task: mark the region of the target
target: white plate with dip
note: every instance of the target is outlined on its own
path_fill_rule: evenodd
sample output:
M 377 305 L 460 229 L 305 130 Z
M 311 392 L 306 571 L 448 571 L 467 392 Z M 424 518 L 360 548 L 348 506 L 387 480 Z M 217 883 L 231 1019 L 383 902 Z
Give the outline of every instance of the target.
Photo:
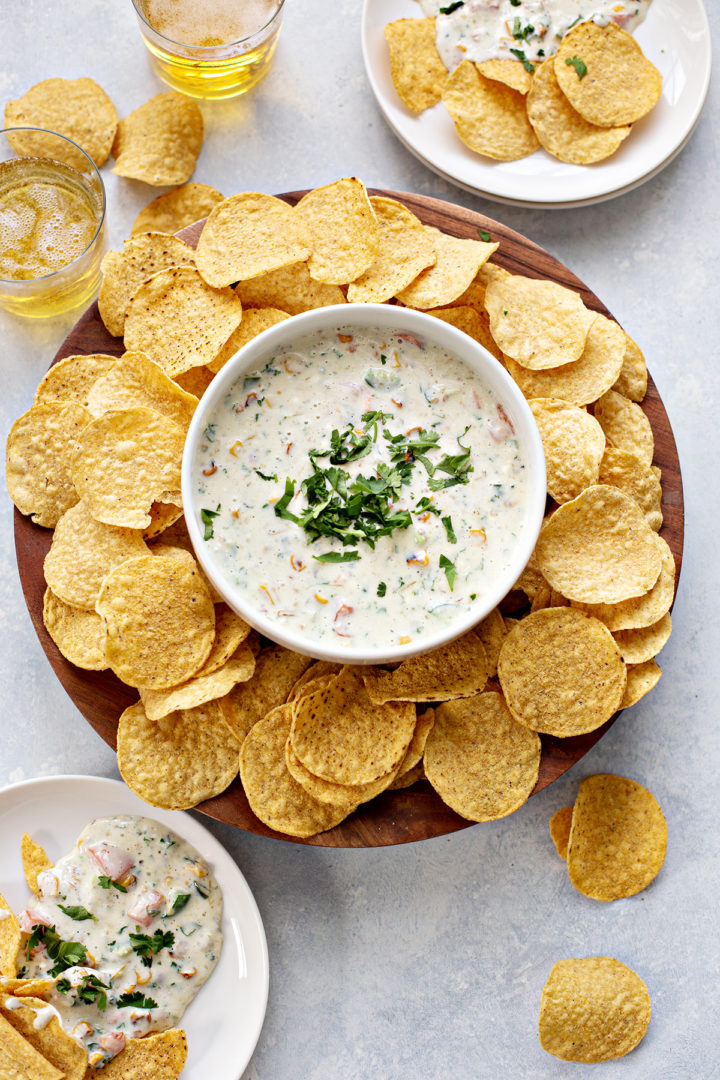
M 88 822 L 95 818 L 127 813 L 156 820 L 186 839 L 207 860 L 224 896 L 223 932 L 225 942 L 217 966 L 187 1010 L 181 1022 L 188 1039 L 188 1059 L 182 1075 L 185 1080 L 240 1080 L 255 1047 L 266 1013 L 269 977 L 267 946 L 262 920 L 249 886 L 234 861 L 210 832 L 186 813 L 149 807 L 117 780 L 83 776 L 61 776 L 31 780 L 0 791 L 0 835 L 4 838 L 0 853 L 0 891 L 17 913 L 25 907 L 30 893 L 24 878 L 20 855 L 20 842 L 24 831 L 45 848 L 51 860 L 67 854 Z
M 422 17 L 422 10 L 416 0 L 365 0 L 362 24 L 362 46 L 367 75 L 380 110 L 397 137 L 420 160 L 439 175 L 465 189 L 500 202 L 530 207 L 567 208 L 593 204 L 626 192 L 649 180 L 674 159 L 687 143 L 699 119 L 708 90 L 711 70 L 711 44 L 709 27 L 702 0 L 652 0 L 647 17 L 634 34 L 644 52 L 662 74 L 663 94 L 655 109 L 635 125 L 630 136 L 613 156 L 592 166 L 569 165 L 553 158 L 542 149 L 518 161 L 496 162 L 474 153 L 457 138 L 452 120 L 441 103 L 419 115 L 408 110 L 398 98 L 392 82 L 384 26 L 395 19 Z

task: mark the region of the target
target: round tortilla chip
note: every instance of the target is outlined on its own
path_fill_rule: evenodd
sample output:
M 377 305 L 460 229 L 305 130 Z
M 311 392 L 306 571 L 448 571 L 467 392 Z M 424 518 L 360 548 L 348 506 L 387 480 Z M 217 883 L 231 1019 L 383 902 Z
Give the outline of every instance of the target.
M 156 186 L 184 184 L 192 174 L 202 145 L 204 129 L 202 113 L 194 100 L 180 93 L 172 91 L 157 95 L 133 111 L 119 122 L 112 148 L 115 164 L 112 171 L 121 176 L 141 181 Z
M 428 230 L 412 212 L 396 200 L 374 196 L 370 200 L 376 218 L 378 246 L 375 258 L 367 270 L 348 286 L 348 302 L 384 302 L 413 282 L 424 269 L 434 263 L 436 258 L 433 230 Z
M 502 58 L 501 59 L 495 58 L 476 63 L 477 70 L 482 76 L 502 83 L 524 95 L 528 93 L 533 83 L 532 74 L 525 69 L 519 60 Z
M 586 1063 L 596 1063 L 621 1057 L 633 1050 L 645 1035 L 651 1016 L 651 1004 L 646 985 L 632 970 L 617 960 L 607 957 L 562 960 L 555 964 L 542 991 L 539 1020 L 539 1038 L 543 1049 L 562 1060 Z
M 180 265 L 194 265 L 194 250 L 178 238 L 155 232 L 139 234 L 125 241 L 122 251 L 111 250 L 105 254 L 101 263 L 102 281 L 98 299 L 98 309 L 104 325 L 112 336 L 123 337 L 126 312 L 132 298 L 140 286 L 161 270 Z
M 241 646 L 248 638 L 251 632 L 251 627 L 224 602 L 215 602 L 215 635 L 211 651 L 202 667 L 196 674 L 195 678 L 212 673 L 220 668 L 237 653 Z
M 435 711 L 435 721 L 425 746 L 424 763 L 426 777 L 445 803 L 464 818 L 474 821 L 491 821 L 507 816 L 525 803 L 537 783 L 541 751 L 540 738 L 513 718 L 501 694 L 490 692 L 440 705 Z
M 311 254 L 310 237 L 302 217 L 284 201 L 273 196 L 254 192 L 235 194 L 211 210 L 199 239 L 196 251 L 196 260 L 199 271 L 208 284 L 219 287 L 254 278 L 277 269 L 309 258 Z
M 271 307 L 264 308 L 243 308 L 242 321 L 227 340 L 216 357 L 208 365 L 209 372 L 216 373 L 248 342 L 265 330 L 289 318 L 289 314 L 284 311 Z
M 452 325 L 474 339 L 502 363 L 502 355 L 490 333 L 488 318 L 484 310 L 480 311 L 471 306 L 462 306 L 456 303 L 452 307 L 431 309 L 427 313 Z
M 502 642 L 507 632 L 502 614 L 496 607 L 481 622 L 475 626 L 474 631 L 483 643 L 485 647 L 488 664 L 488 678 L 494 678 L 497 673 L 497 662 Z
M 304 222 L 308 232 L 312 249 L 307 264 L 311 278 L 324 283 L 337 285 L 346 284 L 358 278 L 371 266 L 377 254 L 379 241 L 377 221 L 363 182 L 355 178 L 346 178 L 310 191 L 296 203 L 296 211 Z
M 594 414 L 604 431 L 608 442 L 614 446 L 634 455 L 647 467 L 651 466 L 654 453 L 654 438 L 650 422 L 639 405 L 613 390 L 609 390 L 595 403 Z
M 625 333 L 626 347 L 620 374 L 611 388 L 633 401 L 639 402 L 644 399 L 647 389 L 648 372 L 643 354 L 637 344 Z
M 605 436 L 598 422 L 583 409 L 558 399 L 550 398 L 530 399 L 529 405 L 539 429 L 545 455 L 548 493 L 559 503 L 567 502 L 577 497 L 585 488 L 598 482 L 600 465 L 605 447 Z
M 474 280 L 480 268 L 498 248 L 498 244 L 449 236 L 432 227 L 425 228 L 432 242 L 436 257 L 434 263 L 424 270 L 406 287 L 395 293 L 397 299 L 407 306 L 424 310 L 440 307 L 451 303 L 464 293 Z
M 557 79 L 554 58 L 550 57 L 536 68 L 532 86 L 527 96 L 527 115 L 539 142 L 548 153 L 562 161 L 578 165 L 589 165 L 605 159 L 613 154 L 630 134 L 631 126 L 602 127 L 591 123 L 576 111 L 561 89 Z
M 175 423 L 150 408 L 137 407 L 107 413 L 87 425 L 78 438 L 73 467 L 73 480 L 79 496 L 85 499 L 90 515 L 104 524 L 144 530 L 151 523 L 150 508 L 155 501 L 177 505 L 181 504 L 180 473 L 185 434 Z
M 623 363 L 624 335 L 618 324 L 598 314 L 590 326 L 581 356 L 578 360 L 550 369 L 539 371 L 531 371 L 506 356 L 505 361 L 508 371 L 520 388 L 526 398 L 555 397 L 576 405 L 585 405 L 593 402 L 608 390 L 617 378 Z
M 393 671 L 385 671 L 379 668 L 367 668 L 362 670 L 362 677 L 367 694 L 374 704 L 382 704 L 389 701 L 408 701 L 419 702 L 444 701 L 476 695 L 485 687 L 488 675 L 488 663 L 484 645 L 478 636 L 471 631 L 459 638 L 430 652 L 405 660 Z
M 639 664 L 628 664 L 628 683 L 621 707 L 628 708 L 635 704 L 656 685 L 662 674 L 662 670 L 654 660 L 651 659 Z
M 664 862 L 667 842 L 667 826 L 660 806 L 649 790 L 634 781 L 611 774 L 598 774 L 584 779 L 580 785 L 575 803 L 567 857 L 569 877 L 575 888 L 586 896 L 603 901 L 609 901 L 634 895 L 647 887 L 658 874 Z
M 608 128 L 614 126 L 631 124 L 645 115 L 657 104 L 662 92 L 662 78 L 658 70 L 644 55 L 636 40 L 611 20 L 604 27 L 590 20 L 578 25 L 569 31 L 561 42 L 554 60 L 554 72 L 561 90 L 575 110 L 588 122 Z M 586 70 L 581 77 L 572 62 L 577 57 L 584 62 Z
M 57 598 L 48 587 L 44 593 L 43 612 L 43 623 L 53 641 L 63 656 L 78 667 L 87 670 L 105 670 L 109 667 L 105 655 L 106 631 L 102 618 L 93 610 L 87 610 L 72 606 Z
M 100 86 L 89 77 L 74 79 L 52 78 L 37 83 L 20 98 L 7 103 L 4 116 L 5 127 L 34 127 L 62 135 L 76 143 L 90 156 L 99 168 L 108 158 L 118 126 L 118 113 L 110 98 Z M 60 160 L 83 173 L 88 167 L 86 159 L 73 147 L 59 148 L 57 139 L 27 132 L 7 134 L 8 141 L 18 156 L 37 156 Z
M 291 702 L 296 700 L 301 696 L 305 696 L 305 687 L 310 683 L 327 677 L 337 675 L 342 669 L 342 665 L 337 663 L 326 661 L 315 661 L 302 673 L 293 686 L 287 697 L 287 702 Z
M 169 268 L 156 274 L 139 288 L 127 309 L 124 332 L 125 348 L 129 351 L 143 352 L 172 378 L 191 368 L 208 364 L 216 357 L 220 349 L 242 320 L 242 302 L 231 288 L 214 288 L 206 283 L 195 268 L 190 266 Z
M 438 52 L 436 44 L 436 22 L 434 18 L 398 19 L 385 25 L 384 34 L 389 47 L 391 77 L 396 91 L 403 104 L 413 112 L 419 113 L 440 102 L 443 88 L 448 76 L 447 70 Z
M 186 710 L 226 696 L 236 684 L 249 681 L 255 669 L 255 657 L 248 646 L 240 645 L 234 655 L 223 666 L 208 673 L 200 672 L 181 685 L 164 690 L 150 690 L 140 687 L 140 695 L 148 720 L 158 720 L 178 710 Z
M 97 612 L 105 621 L 107 632 L 106 652 L 107 662 L 120 679 L 132 686 L 161 690 L 171 688 L 195 675 L 206 661 L 213 643 L 215 628 L 215 611 L 210 595 L 197 568 L 184 560 L 159 558 L 150 555 L 128 560 L 118 566 L 104 579 L 96 605 Z
M 248 281 L 242 281 L 236 287 L 235 291 L 242 301 L 244 308 L 275 308 L 292 315 L 324 306 L 346 303 L 346 296 L 339 286 L 322 283 L 312 280 L 306 262 L 297 262 L 261 275 Z
M 240 743 L 254 725 L 272 710 L 285 702 L 302 674 L 314 664 L 312 659 L 278 645 L 264 648 L 257 657 L 254 675 L 248 682 L 239 684 L 219 702 L 224 721 Z
M 607 446 L 602 456 L 597 482 L 617 487 L 637 503 L 644 515 L 649 526 L 655 531 L 659 531 L 663 522 L 662 505 L 662 489 L 659 478 L 633 454 L 612 446 Z
M 442 92 L 442 101 L 454 122 L 458 137 L 473 151 L 496 160 L 505 161 L 517 160 L 534 152 L 539 146 L 538 140 L 528 119 L 524 94 L 500 82 L 482 75 L 474 63 L 464 60 L 447 79 Z
M 347 816 L 349 809 L 314 799 L 287 769 L 285 749 L 292 721 L 293 705 L 279 705 L 251 728 L 243 743 L 240 755 L 240 776 L 250 807 L 258 818 L 270 828 L 293 836 L 308 837 L 332 828 Z
M 562 737 L 582 734 L 597 729 L 611 717 L 620 706 L 626 684 L 626 670 L 619 649 L 608 630 L 600 621 L 568 607 L 558 607 L 536 611 L 518 622 L 503 641 L 498 663 L 498 678 L 510 710 L 518 721 L 532 730 Z
M 30 516 L 37 525 L 53 528 L 65 512 L 79 501 L 80 496 L 73 481 L 76 440 L 93 419 L 90 412 L 82 406 L 73 402 L 53 401 L 34 406 L 15 421 L 8 436 L 6 447 L 6 480 L 10 497 L 20 512 Z
M 674 558 L 665 540 L 656 533 L 652 533 L 656 547 L 661 557 L 661 569 L 659 577 L 651 589 L 643 595 L 613 604 L 584 604 L 573 601 L 571 605 L 599 619 L 613 632 L 647 627 L 655 623 L 670 610 L 674 598 L 675 568 Z
M 411 742 L 416 722 L 416 712 L 413 704 L 396 702 L 374 705 L 365 691 L 360 668 L 346 667 L 335 679 L 332 685 L 295 703 L 291 735 L 292 747 L 299 760 L 316 776 L 341 784 L 358 784 L 370 782 L 391 771 L 400 764 Z
M 36 391 L 33 404 L 36 405 L 52 401 L 72 402 L 87 407 L 88 396 L 96 380 L 107 373 L 117 361 L 117 357 L 106 354 L 71 355 L 53 364 L 42 379 Z
M 198 403 L 198 399 L 183 390 L 165 374 L 162 368 L 143 353 L 135 352 L 126 352 L 108 373 L 98 379 L 89 394 L 88 407 L 96 418 L 107 412 L 142 406 L 152 409 L 171 420 L 186 432 Z
M 210 370 L 206 365 L 200 365 L 192 368 L 180 373 L 174 377 L 174 381 L 185 391 L 200 399 L 212 381 L 215 373 Z
M 635 501 L 610 485 L 593 485 L 559 508 L 542 527 L 535 549 L 539 569 L 550 585 L 568 599 L 586 604 L 615 603 L 643 595 L 654 585 L 660 575 L 662 560 L 655 533 L 651 530 Z
M 549 822 L 549 826 L 550 834 L 559 856 L 563 860 L 567 860 L 567 850 L 572 822 L 573 806 L 566 806 L 556 811 L 552 816 Z
M 197 183 L 188 183 L 164 194 L 151 201 L 138 215 L 131 229 L 131 235 L 144 232 L 161 232 L 167 234 L 173 234 L 195 222 L 207 217 L 211 210 L 225 197 L 216 189 L 207 184 Z
M 534 371 L 557 367 L 578 360 L 582 355 L 591 325 L 597 316 L 587 308 L 577 293 L 553 282 L 513 275 L 493 279 L 487 287 L 485 298 L 492 336 L 503 353 L 524 367 Z M 556 394 L 536 394 L 532 396 L 563 396 Z
M 151 805 L 167 809 L 188 809 L 224 791 L 237 775 L 239 743 L 220 720 L 218 702 L 212 701 L 192 709 L 179 711 L 157 721 L 148 720 L 141 701 L 127 709 L 120 716 L 117 734 L 118 767 L 124 781 L 139 797 Z
M 337 810 L 350 814 L 362 803 L 368 801 L 388 788 L 399 772 L 397 768 L 375 780 L 365 784 L 355 785 L 340 785 L 315 776 L 298 760 L 289 738 L 285 742 L 285 762 L 289 773 L 305 790 L 314 800 L 328 804 Z
M 626 664 L 637 666 L 653 659 L 662 649 L 669 639 L 672 628 L 671 616 L 668 611 L 656 622 L 649 626 L 615 632 L 614 636 Z M 630 670 L 627 675 L 629 684 L 636 676 L 631 679 Z

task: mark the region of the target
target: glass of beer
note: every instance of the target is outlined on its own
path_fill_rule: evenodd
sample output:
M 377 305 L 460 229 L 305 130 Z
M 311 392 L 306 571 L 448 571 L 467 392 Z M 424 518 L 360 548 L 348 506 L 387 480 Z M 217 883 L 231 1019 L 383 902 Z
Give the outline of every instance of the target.
M 284 0 L 133 0 L 143 38 L 151 56 L 153 67 L 162 80 L 174 89 L 194 97 L 209 99 L 223 99 L 246 93 L 262 79 L 270 67 L 281 25 Z
M 62 313 L 90 300 L 99 288 L 106 200 L 103 182 L 93 161 L 76 143 L 58 134 L 34 128 L 18 127 L 0 130 L 0 305 L 16 314 L 41 317 Z

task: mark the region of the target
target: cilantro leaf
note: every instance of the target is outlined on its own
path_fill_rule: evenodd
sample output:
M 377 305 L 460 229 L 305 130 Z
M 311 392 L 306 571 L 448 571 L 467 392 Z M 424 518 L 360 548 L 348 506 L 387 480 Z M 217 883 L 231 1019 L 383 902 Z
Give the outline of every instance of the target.
M 213 527 L 213 519 L 219 515 L 220 509 L 220 505 L 219 503 L 217 509 L 214 511 L 204 508 L 202 508 L 200 512 L 201 520 L 204 526 L 204 534 L 203 539 L 206 540 L 212 539 L 214 534 Z
M 477 232 L 479 236 L 482 241 L 487 243 L 491 242 L 491 235 L 488 231 L 478 228 Z
M 387 587 L 386 582 L 380 582 L 377 587 L 377 596 L 382 598 L 386 595 Z
M 98 878 L 98 884 L 105 889 L 109 889 L 112 887 L 123 893 L 127 893 L 127 888 L 118 882 L 105 875 L 100 875 Z
M 171 910 L 176 913 L 184 909 L 191 897 L 191 894 L 178 894 L 173 902 Z
M 107 1008 L 107 992 L 110 988 L 109 985 L 105 984 L 94 975 L 90 974 L 83 977 L 81 981 L 75 988 L 78 999 L 86 1003 L 95 1004 L 102 1012 Z
M 565 59 L 566 66 L 573 66 L 581 81 L 587 73 L 587 67 L 584 61 L 576 55 Z
M 531 73 L 534 73 L 535 69 L 534 65 L 528 60 L 524 52 L 519 49 L 509 49 L 510 53 L 516 57 L 522 63 L 525 70 Z
M 443 14 L 450 14 L 464 5 L 464 0 L 453 0 L 455 1 L 444 7 L 439 7 L 439 12 Z
M 85 948 L 80 942 L 64 941 L 57 933 L 54 926 L 34 925 L 26 946 L 26 958 L 29 959 L 33 949 L 40 945 L 44 946 L 49 958 L 56 961 L 55 965 L 50 969 L 49 973 L 53 978 L 67 969 L 87 962 L 87 953 Z
M 69 917 L 75 921 L 81 921 L 90 920 L 97 921 L 97 918 L 93 915 L 83 906 L 63 906 L 62 904 L 58 904 L 59 909 Z
M 278 478 L 277 474 L 264 474 L 260 469 L 255 469 L 256 474 L 262 479 L 266 481 L 271 481 L 278 482 Z
M 439 567 L 444 570 L 451 591 L 453 591 L 454 584 L 457 573 L 454 563 L 444 555 L 440 555 L 439 562 Z
M 144 997 L 141 991 L 125 992 L 118 998 L 116 1003 L 118 1007 L 135 1007 L 148 1010 L 158 1008 L 157 1002 L 153 999 Z
M 333 551 L 319 556 L 313 556 L 314 559 L 322 563 L 341 563 L 355 561 L 359 560 L 360 556 L 358 550 L 353 550 L 345 552 L 337 552 Z
M 172 949 L 175 939 L 174 934 L 170 931 L 157 930 L 152 936 L 139 933 L 130 933 L 129 936 L 132 948 L 141 959 L 145 967 L 152 967 L 152 957 L 157 954 L 164 948 Z
M 441 519 L 445 529 L 448 541 L 453 544 L 457 544 L 457 538 L 453 528 L 452 521 L 450 516 L 446 516 Z

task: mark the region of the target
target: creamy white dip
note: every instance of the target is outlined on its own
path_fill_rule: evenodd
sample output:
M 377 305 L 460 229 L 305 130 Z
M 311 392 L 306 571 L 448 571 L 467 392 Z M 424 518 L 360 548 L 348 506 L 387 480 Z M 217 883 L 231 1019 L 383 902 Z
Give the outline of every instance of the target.
M 502 404 L 469 365 L 441 347 L 409 334 L 339 325 L 336 333 L 316 332 L 278 350 L 265 368 L 237 381 L 208 418 L 196 464 L 194 513 L 200 518 L 208 553 L 224 577 L 238 586 L 256 611 L 294 633 L 348 647 L 404 645 L 428 636 L 467 614 L 470 606 L 493 586 L 497 573 L 507 567 L 527 520 L 527 469 L 524 449 Z M 350 520 L 346 533 L 314 536 L 331 522 Z M 384 535 L 372 536 L 377 522 L 405 521 Z
M 425 16 L 436 17 L 438 51 L 447 68 L 452 72 L 464 59 L 477 62 L 493 58 L 514 58 L 532 63 L 554 54 L 560 41 L 572 26 L 580 22 L 592 20 L 602 26 L 612 21 L 630 33 L 646 16 L 651 0 L 532 0 L 466 0 L 458 6 L 451 0 L 418 0 Z
M 38 1011 L 35 1027 L 43 1026 L 56 1014 L 65 1030 L 88 1052 L 90 1066 L 101 1066 L 122 1050 L 127 1040 L 176 1026 L 185 1010 L 216 965 L 222 946 L 222 893 L 194 847 L 157 822 L 131 815 L 94 820 L 83 830 L 74 849 L 37 877 L 42 896 L 33 897 L 21 917 L 21 928 L 29 935 L 22 977 L 51 977 L 55 984 L 49 996 L 50 1005 Z

